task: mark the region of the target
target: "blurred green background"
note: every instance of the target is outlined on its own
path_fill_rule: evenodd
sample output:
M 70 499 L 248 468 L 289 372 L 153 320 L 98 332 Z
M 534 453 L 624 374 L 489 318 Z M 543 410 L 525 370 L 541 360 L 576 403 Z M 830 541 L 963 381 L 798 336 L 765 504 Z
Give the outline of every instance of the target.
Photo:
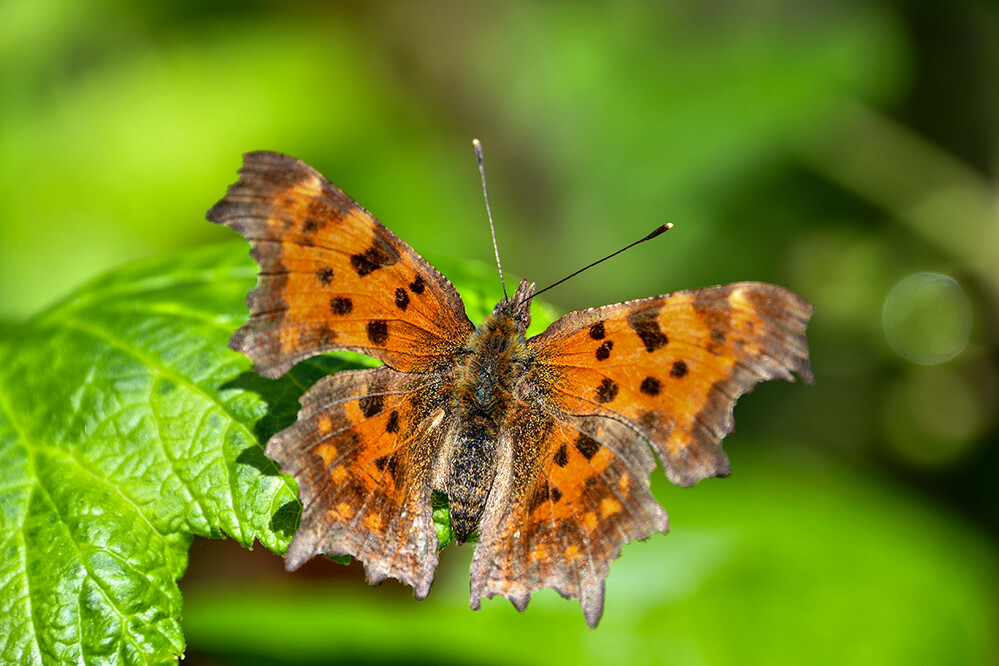
M 626 547 L 611 571 L 604 623 L 591 633 L 575 605 L 541 592 L 523 617 L 498 599 L 476 614 L 466 609 L 469 547 L 447 549 L 430 599 L 418 604 L 395 582 L 369 590 L 358 567 L 315 562 L 298 574 L 284 575 L 279 559 L 261 548 L 249 553 L 226 541 L 196 540 L 183 586 L 190 663 L 551 663 L 554 659 L 598 663 L 995 663 L 999 658 L 999 440 L 997 436 L 999 273 L 999 11 L 991 2 L 732 2 L 311 2 L 2 0 L 0 12 L 0 320 L 24 320 L 87 278 L 132 259 L 232 240 L 235 234 L 205 222 L 203 214 L 233 180 L 244 150 L 279 149 L 314 165 L 433 262 L 453 257 L 491 262 L 492 253 L 470 141 L 483 140 L 504 268 L 544 285 L 672 220 L 674 231 L 547 294 L 564 311 L 731 280 L 767 280 L 791 287 L 817 306 L 809 329 L 816 385 L 765 385 L 739 403 L 736 433 L 726 440 L 734 476 L 676 490 L 656 473 L 653 489 L 672 517 L 673 533 Z

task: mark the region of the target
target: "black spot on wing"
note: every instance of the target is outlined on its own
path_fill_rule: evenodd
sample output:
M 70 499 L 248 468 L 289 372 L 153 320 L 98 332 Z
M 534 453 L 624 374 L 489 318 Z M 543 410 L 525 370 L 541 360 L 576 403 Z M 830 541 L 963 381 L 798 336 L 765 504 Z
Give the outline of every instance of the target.
M 423 293 L 425 289 L 425 284 L 421 276 L 417 275 L 412 283 L 410 283 L 409 287 L 412 292 L 413 293 L 418 295 Z
M 405 312 L 410 302 L 409 296 L 404 288 L 400 287 L 396 289 L 395 296 L 395 303 L 398 308 Z
M 333 314 L 342 316 L 350 313 L 353 308 L 352 300 L 347 297 L 334 297 L 330 299 L 330 309 Z
M 393 434 L 399 432 L 399 416 L 397 411 L 392 411 L 386 424 L 386 432 Z
M 597 389 L 597 400 L 601 403 L 608 403 L 615 399 L 619 392 L 619 388 L 616 382 L 608 378 L 605 378 Z
M 334 272 L 332 268 L 328 267 L 324 267 L 316 270 L 316 275 L 317 279 L 322 285 L 327 286 L 334 280 Z
M 592 339 L 597 340 L 602 340 L 605 336 L 605 328 L 603 322 L 597 322 L 590 326 L 589 331 L 589 335 Z
M 686 362 L 682 360 L 678 360 L 673 363 L 670 372 L 670 376 L 674 378 L 682 378 L 688 374 L 688 368 Z
M 549 487 L 546 483 L 538 488 L 532 496 L 528 504 L 529 511 L 532 511 L 544 504 L 550 501 L 557 503 L 562 497 L 563 493 L 556 487 Z
M 640 388 L 641 392 L 652 397 L 659 395 L 661 392 L 663 387 L 661 382 L 656 378 L 648 375 L 642 382 Z
M 391 454 L 392 455 L 383 456 L 375 460 L 375 464 L 380 471 L 386 471 L 395 478 L 397 476 L 398 464 L 395 455 Z
M 651 353 L 668 344 L 668 338 L 661 330 L 658 318 L 659 308 L 648 308 L 628 315 L 627 320 L 628 325 L 632 328 L 642 341 L 647 351 Z
M 555 454 L 553 459 L 554 463 L 560 467 L 565 467 L 568 463 L 568 453 L 566 445 L 562 444 Z
M 605 340 L 597 349 L 595 353 L 595 358 L 599 361 L 603 361 L 610 357 L 610 354 L 614 344 L 612 340 Z
M 362 253 L 351 255 L 350 264 L 359 277 L 364 277 L 381 268 L 395 264 L 397 260 L 396 254 L 389 245 L 376 235 L 372 244 Z
M 369 395 L 360 399 L 358 403 L 362 413 L 367 419 L 381 412 L 383 407 L 383 397 L 380 395 Z
M 584 433 L 580 433 L 574 445 L 577 450 L 582 455 L 588 460 L 592 459 L 599 449 L 601 445 L 595 440 Z
M 371 320 L 366 325 L 366 331 L 368 340 L 372 343 L 379 346 L 384 345 L 388 338 L 388 331 L 387 322 L 383 320 Z

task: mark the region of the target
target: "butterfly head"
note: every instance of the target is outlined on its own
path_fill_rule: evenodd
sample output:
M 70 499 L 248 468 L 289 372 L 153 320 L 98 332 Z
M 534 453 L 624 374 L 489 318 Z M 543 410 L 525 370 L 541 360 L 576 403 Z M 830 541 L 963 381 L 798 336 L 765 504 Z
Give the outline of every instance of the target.
M 523 279 L 513 297 L 514 298 L 501 300 L 494 308 L 493 315 L 502 315 L 512 318 L 521 334 L 525 333 L 530 324 L 530 306 L 535 290 L 535 284 Z

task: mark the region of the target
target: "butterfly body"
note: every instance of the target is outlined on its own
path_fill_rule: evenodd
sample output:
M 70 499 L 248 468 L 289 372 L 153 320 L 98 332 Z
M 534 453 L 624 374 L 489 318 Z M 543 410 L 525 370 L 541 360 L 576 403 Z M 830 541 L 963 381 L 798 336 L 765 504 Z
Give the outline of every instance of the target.
M 531 354 L 525 339 L 526 328 L 529 324 L 529 298 L 524 297 L 532 289 L 524 282 L 513 300 L 500 301 L 494 310 L 471 335 L 457 361 L 453 397 L 455 420 L 452 434 L 445 446 L 446 464 L 443 470 L 444 480 L 436 485 L 448 495 L 451 526 L 457 542 L 462 544 L 478 524 L 495 477 L 501 433 L 515 427 L 516 407 L 521 399 L 518 392 L 531 363 Z
M 264 452 L 297 480 L 303 507 L 301 523 L 285 555 L 289 571 L 317 554 L 350 555 L 362 561 L 372 584 L 392 576 L 413 587 L 418 599 L 428 594 L 437 564 L 437 540 L 430 501 L 434 489 L 447 494 L 453 535 L 460 544 L 477 529 L 479 538 L 471 568 L 471 607 L 478 608 L 483 597 L 506 596 L 522 611 L 535 589 L 549 588 L 580 601 L 588 623 L 595 627 L 603 611 L 604 580 L 622 545 L 669 529 L 666 514 L 648 490 L 656 453 L 670 481 L 688 486 L 705 477 L 728 475 L 728 461 L 719 442 L 732 430 L 734 401 L 758 382 L 773 378 L 812 380 L 804 331 L 812 306 L 783 287 L 749 282 L 669 294 L 570 313 L 536 337 L 525 338 L 534 286 L 523 281 L 513 298 L 502 300 L 478 328 L 468 320 L 460 297 L 449 282 L 411 248 L 312 168 L 283 154 L 260 152 L 245 154 L 239 180 L 207 216 L 245 235 L 260 266 L 260 280 L 248 299 L 252 316 L 230 341 L 265 376 L 278 377 L 298 361 L 328 350 L 360 351 L 383 361 L 383 367 L 327 375 L 304 393 L 297 422 L 271 437 Z

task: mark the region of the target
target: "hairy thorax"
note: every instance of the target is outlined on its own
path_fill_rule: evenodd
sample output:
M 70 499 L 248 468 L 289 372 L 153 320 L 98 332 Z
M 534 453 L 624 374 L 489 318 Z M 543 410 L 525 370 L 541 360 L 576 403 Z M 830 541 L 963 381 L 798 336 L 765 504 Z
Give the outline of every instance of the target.
M 448 454 L 445 485 L 448 496 L 452 528 L 459 543 L 464 541 L 478 524 L 496 473 L 497 450 L 500 433 L 516 406 L 518 384 L 523 380 L 530 358 L 523 331 L 518 327 L 518 321 L 501 304 L 470 336 L 454 376 L 456 422 L 453 427 L 454 437 Z

